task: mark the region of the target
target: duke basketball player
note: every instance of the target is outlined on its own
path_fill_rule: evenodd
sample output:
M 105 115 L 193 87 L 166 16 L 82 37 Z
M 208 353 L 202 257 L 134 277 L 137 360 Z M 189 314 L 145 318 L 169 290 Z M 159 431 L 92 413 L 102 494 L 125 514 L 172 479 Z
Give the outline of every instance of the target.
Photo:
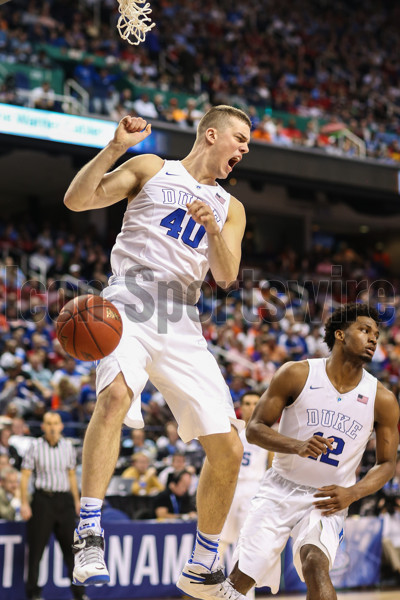
M 362 367 L 372 359 L 377 344 L 379 315 L 375 309 L 364 304 L 348 304 L 336 310 L 325 326 L 325 341 L 331 351 L 329 358 L 287 363 L 277 371 L 267 391 L 260 400 L 246 429 L 248 441 L 275 452 L 272 468 L 267 471 L 244 524 L 234 556 L 235 565 L 230 577 L 235 589 L 244 594 L 253 586 L 269 586 L 274 594 L 278 591 L 280 579 L 280 555 L 289 537 L 293 538 L 294 565 L 308 589 L 307 597 L 316 600 L 337 600 L 329 575 L 343 531 L 347 508 L 353 501 L 378 491 L 393 475 L 397 454 L 399 409 L 396 397 Z M 373 429 L 376 436 L 376 464 L 362 480 L 356 482 L 356 470 Z M 279 431 L 275 431 L 272 427 L 280 417 Z
M 193 555 L 186 564 L 177 585 L 185 593 L 198 598 L 220 597 L 226 600 L 243 598 L 230 584 L 219 565 L 218 552 L 219 537 L 234 493 L 242 454 L 242 446 L 238 434 L 245 424 L 236 418 L 231 397 L 216 361 L 208 350 L 195 305 L 201 284 L 209 267 L 217 283 L 226 288 L 236 279 L 241 257 L 241 243 L 245 226 L 244 206 L 220 186 L 215 179 L 225 178 L 248 151 L 251 123 L 246 114 L 230 106 L 218 106 L 210 109 L 200 121 L 193 148 L 182 161 L 165 161 L 158 156 L 149 154 L 135 156 L 109 173 L 109 169 L 130 147 L 144 141 L 151 133 L 151 126 L 139 117 L 124 117 L 118 125 L 113 140 L 75 176 L 65 195 L 65 204 L 73 211 L 104 208 L 128 197 L 123 224 L 111 254 L 112 277 L 103 293 L 119 309 L 123 322 L 123 334 L 119 345 L 113 353 L 99 362 L 96 381 L 98 399 L 84 439 L 80 522 L 75 534 L 75 582 L 82 584 L 110 582 L 104 558 L 104 536 L 100 521 L 102 501 L 118 457 L 122 422 L 135 427 L 144 427 L 140 406 L 140 395 L 148 377 L 161 392 L 176 418 L 179 434 L 185 443 L 197 437 L 207 454 L 197 490 L 198 528 Z

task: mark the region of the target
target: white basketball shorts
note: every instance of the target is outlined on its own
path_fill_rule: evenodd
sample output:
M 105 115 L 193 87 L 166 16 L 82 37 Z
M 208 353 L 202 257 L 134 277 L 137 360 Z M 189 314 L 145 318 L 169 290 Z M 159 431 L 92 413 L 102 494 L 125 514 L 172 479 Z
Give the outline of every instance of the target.
M 104 290 L 102 295 L 114 304 L 119 311 L 123 322 L 123 333 L 119 344 L 112 354 L 99 361 L 97 368 L 96 386 L 98 393 L 110 384 L 119 372 L 123 373 L 126 382 L 132 393 L 132 403 L 124 422 L 130 427 L 139 428 L 144 426 L 140 403 L 140 394 L 149 378 L 164 397 L 178 424 L 178 432 L 184 443 L 204 435 L 230 432 L 232 423 L 240 432 L 244 427 L 244 421 L 236 418 L 230 393 L 216 360 L 209 351 L 201 329 L 197 308 L 189 305 L 166 302 L 164 308 L 155 308 L 151 302 L 141 307 L 145 312 L 138 316 L 137 298 L 133 297 L 124 284 L 115 283 Z
M 281 574 L 281 561 L 280 556 L 290 535 L 293 539 L 293 559 L 295 567 L 302 581 L 304 581 L 300 558 L 300 548 L 307 544 L 317 545 L 329 559 L 330 568 L 332 567 L 343 532 L 344 523 L 347 513 L 347 509 L 331 516 L 324 517 L 313 505 L 316 488 L 301 486 L 283 478 L 271 468 L 267 472 L 256 495 L 251 502 L 249 513 L 241 530 L 238 543 L 233 556 L 233 563 L 238 562 L 238 566 L 241 571 L 254 579 L 256 587 L 268 586 L 274 594 L 278 592 Z

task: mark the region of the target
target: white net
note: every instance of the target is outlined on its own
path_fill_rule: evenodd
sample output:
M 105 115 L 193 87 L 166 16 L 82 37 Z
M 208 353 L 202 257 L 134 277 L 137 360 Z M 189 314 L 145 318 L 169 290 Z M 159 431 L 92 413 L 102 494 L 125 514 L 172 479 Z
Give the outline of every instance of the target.
M 155 25 L 148 16 L 152 11 L 150 3 L 145 0 L 118 0 L 120 16 L 117 23 L 117 27 L 121 38 L 133 45 L 137 45 L 145 40 L 146 35 Z

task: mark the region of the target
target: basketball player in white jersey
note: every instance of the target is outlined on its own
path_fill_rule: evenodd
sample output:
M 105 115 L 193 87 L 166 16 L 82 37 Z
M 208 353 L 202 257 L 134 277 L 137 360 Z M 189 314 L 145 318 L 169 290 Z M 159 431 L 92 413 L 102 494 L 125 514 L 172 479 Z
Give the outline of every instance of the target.
M 378 490 L 393 476 L 397 452 L 399 409 L 395 396 L 362 367 L 372 359 L 379 335 L 377 311 L 364 304 L 348 304 L 336 310 L 325 326 L 325 340 L 331 352 L 330 357 L 284 364 L 276 373 L 266 393 L 261 398 L 246 429 L 248 440 L 276 454 L 253 501 L 241 533 L 234 557 L 235 567 L 229 576 L 235 588 L 245 595 L 252 586 L 268 586 L 277 594 L 280 580 L 280 555 L 289 537 L 293 537 L 293 554 L 295 567 L 301 579 L 307 583 L 307 600 L 335 600 L 337 596 L 329 576 L 343 531 L 348 506 L 353 502 Z M 376 436 L 376 464 L 361 481 L 356 482 L 356 470 L 374 427 Z M 275 431 L 271 426 L 280 418 L 279 430 Z
M 239 472 L 237 485 L 231 506 L 222 531 L 219 547 L 219 552 L 221 559 L 224 557 L 228 545 L 236 543 L 238 539 L 240 530 L 244 522 L 250 507 L 251 500 L 257 491 L 267 469 L 268 456 L 268 452 L 259 446 L 254 444 L 250 444 L 246 439 L 245 430 L 241 430 L 239 436 L 243 444 L 243 456 Z M 247 425 L 260 398 L 260 394 L 250 390 L 242 394 L 240 401 L 241 416 Z M 254 597 L 254 588 L 248 591 L 247 597 Z
M 245 424 L 236 418 L 231 397 L 217 363 L 207 349 L 195 304 L 199 295 L 199 288 L 209 268 L 218 284 L 226 288 L 236 279 L 241 257 L 241 243 L 245 226 L 245 214 L 242 204 L 219 185 L 215 179 L 225 179 L 248 150 L 251 122 L 245 113 L 228 105 L 209 109 L 199 124 L 193 149 L 182 161 L 168 161 L 154 155 L 137 155 L 109 173 L 113 164 L 130 148 L 151 135 L 151 125 L 139 117 L 123 117 L 108 145 L 76 175 L 65 195 L 65 203 L 71 210 L 80 211 L 106 207 L 126 198 L 128 202 L 121 231 L 117 237 L 111 256 L 112 276 L 103 294 L 119 309 L 123 322 L 123 333 L 120 344 L 112 354 L 101 360 L 97 369 L 97 403 L 85 436 L 83 455 L 81 518 L 75 536 L 75 581 L 80 584 L 103 583 L 110 581 L 104 558 L 104 540 L 100 520 L 102 501 L 118 457 L 122 422 L 137 428 L 143 426 L 140 404 L 140 395 L 148 377 L 161 392 L 176 418 L 179 435 L 185 443 L 197 437 L 207 454 L 197 490 L 198 530 L 192 556 L 185 566 L 177 585 L 185 593 L 198 598 L 222 597 L 227 600 L 243 598 L 229 583 L 219 565 L 218 541 L 234 493 L 243 450 L 238 433 Z

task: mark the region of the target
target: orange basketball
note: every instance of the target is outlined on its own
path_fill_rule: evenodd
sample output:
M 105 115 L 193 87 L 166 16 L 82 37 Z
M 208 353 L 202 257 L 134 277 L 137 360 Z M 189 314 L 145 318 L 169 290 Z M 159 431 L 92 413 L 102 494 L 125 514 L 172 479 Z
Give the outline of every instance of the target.
M 111 353 L 117 346 L 121 338 L 123 326 L 120 314 L 113 304 L 99 296 L 89 294 L 79 296 L 69 301 L 62 309 L 56 321 L 56 334 L 62 346 L 67 353 L 80 360 L 91 361 L 100 359 Z

